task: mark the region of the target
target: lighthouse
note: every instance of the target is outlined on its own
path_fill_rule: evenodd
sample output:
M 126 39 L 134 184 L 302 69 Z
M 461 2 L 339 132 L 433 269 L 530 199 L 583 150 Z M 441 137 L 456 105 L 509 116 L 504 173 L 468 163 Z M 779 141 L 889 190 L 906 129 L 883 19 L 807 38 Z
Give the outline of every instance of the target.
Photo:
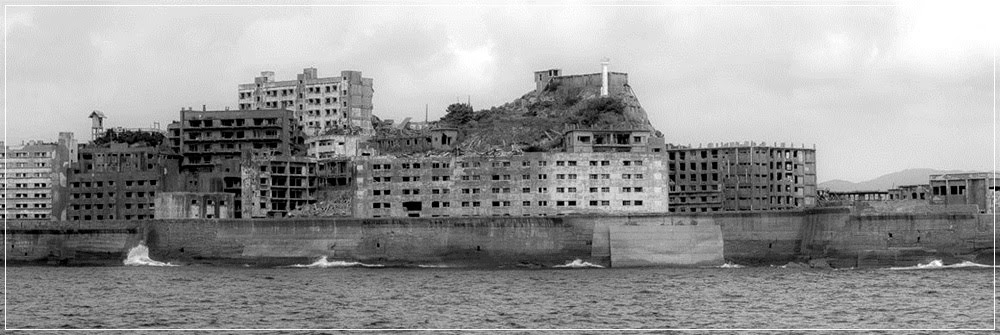
M 609 93 L 608 84 L 609 86 L 608 67 L 610 61 L 608 58 L 604 58 L 601 63 L 602 65 L 602 76 L 601 93 L 600 92 L 601 97 L 607 97 Z

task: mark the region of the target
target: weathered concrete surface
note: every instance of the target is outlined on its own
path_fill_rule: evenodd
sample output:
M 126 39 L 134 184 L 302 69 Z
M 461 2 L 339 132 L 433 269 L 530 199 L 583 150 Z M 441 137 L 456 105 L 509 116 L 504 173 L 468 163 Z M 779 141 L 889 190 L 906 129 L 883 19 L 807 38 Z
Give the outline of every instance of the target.
M 148 225 L 150 254 L 155 259 L 195 262 L 200 261 L 260 265 L 283 265 L 278 263 L 289 261 L 297 263 L 310 262 L 320 258 L 390 265 L 409 265 L 442 264 L 461 266 L 547 265 L 562 264 L 577 259 L 603 263 L 591 257 L 592 225 L 585 223 L 570 223 L 558 218 L 499 218 L 403 219 L 309 219 L 186 221 L 155 222 Z
M 634 226 L 630 225 L 618 225 L 610 227 L 611 267 L 675 266 L 718 266 L 724 264 L 722 232 L 719 226 L 715 225 Z
M 667 263 L 684 263 L 671 255 L 679 241 L 657 244 L 671 239 L 665 231 L 682 227 L 717 227 L 722 235 L 724 260 L 744 265 L 784 264 L 824 258 L 831 267 L 909 266 L 939 258 L 948 263 L 969 260 L 989 264 L 995 257 L 994 216 L 986 214 L 904 214 L 856 215 L 840 208 L 802 212 L 616 216 L 602 216 L 376 219 L 350 219 L 192 220 L 107 221 L 83 224 L 8 220 L 5 246 L 9 263 L 120 264 L 130 248 L 145 240 L 153 259 L 178 263 L 243 264 L 267 266 L 310 263 L 324 256 L 328 259 L 397 265 L 445 264 L 459 266 L 550 266 L 578 259 L 608 266 L 628 259 Z M 658 227 L 660 239 L 629 233 L 629 227 Z M 692 255 L 715 247 L 692 248 Z M 699 256 L 686 259 L 695 263 Z
M 832 257 L 831 266 L 838 267 L 904 266 L 928 262 L 935 259 L 943 259 L 947 264 L 963 260 L 992 263 L 995 243 L 994 236 L 995 223 L 993 215 L 968 213 L 960 214 L 927 213 L 921 214 L 906 214 L 902 213 L 869 215 L 853 215 L 846 213 L 825 213 L 808 216 L 803 230 L 802 255 L 809 257 Z

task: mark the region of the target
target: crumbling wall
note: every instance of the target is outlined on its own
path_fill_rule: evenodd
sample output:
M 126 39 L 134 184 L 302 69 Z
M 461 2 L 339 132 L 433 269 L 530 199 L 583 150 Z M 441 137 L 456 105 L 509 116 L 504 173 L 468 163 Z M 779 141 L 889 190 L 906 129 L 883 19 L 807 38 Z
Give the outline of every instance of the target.
M 241 206 L 240 211 L 242 218 L 266 217 L 268 209 L 270 205 L 267 197 L 262 197 L 261 192 L 270 192 L 268 183 L 261 183 L 261 179 L 268 181 L 270 180 L 270 172 L 266 167 L 271 159 L 271 155 L 250 155 L 243 158 L 240 165 L 241 177 L 241 196 L 240 194 Z M 262 172 L 261 166 L 265 167 Z
M 324 190 L 316 192 L 317 203 L 303 205 L 289 212 L 288 216 L 295 217 L 345 217 L 352 216 L 353 200 L 353 189 L 343 188 L 344 189 Z

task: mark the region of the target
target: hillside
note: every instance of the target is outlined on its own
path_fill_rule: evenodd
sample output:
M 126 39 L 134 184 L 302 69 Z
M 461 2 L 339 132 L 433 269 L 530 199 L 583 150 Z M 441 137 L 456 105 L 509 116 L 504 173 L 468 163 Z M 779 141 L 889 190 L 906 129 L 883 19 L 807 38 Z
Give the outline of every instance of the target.
M 929 175 L 936 174 L 956 173 L 969 172 L 960 170 L 939 170 L 933 169 L 922 168 L 918 169 L 911 169 L 890 173 L 871 180 L 856 183 L 842 180 L 833 180 L 822 182 L 817 187 L 821 189 L 828 189 L 835 192 L 856 191 L 871 191 L 880 190 L 884 191 L 893 188 L 904 185 L 927 184 Z
M 656 132 L 649 121 L 646 113 L 630 89 L 620 93 L 606 97 L 600 97 L 598 87 L 560 87 L 551 85 L 541 92 L 532 91 L 519 98 L 505 104 L 472 113 L 471 117 L 451 117 L 447 115 L 440 121 L 441 125 L 457 127 L 465 137 L 458 146 L 462 151 L 475 152 L 498 150 L 546 151 L 562 146 L 562 132 L 572 128 L 613 129 L 643 129 Z

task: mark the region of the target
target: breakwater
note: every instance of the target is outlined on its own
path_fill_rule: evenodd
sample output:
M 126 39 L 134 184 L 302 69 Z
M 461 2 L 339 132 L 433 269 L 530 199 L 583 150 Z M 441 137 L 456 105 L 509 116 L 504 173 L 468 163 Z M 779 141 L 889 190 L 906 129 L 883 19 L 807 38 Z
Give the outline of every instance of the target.
M 726 261 L 747 265 L 781 264 L 819 260 L 836 267 L 910 266 L 933 259 L 966 260 L 992 264 L 994 252 L 994 215 L 980 214 L 900 214 L 858 215 L 842 207 L 791 212 L 725 213 L 676 215 L 438 218 L 388 219 L 273 219 L 269 220 L 207 219 L 154 220 L 133 222 L 111 221 L 82 225 L 68 222 L 8 221 L 6 240 L 8 263 L 87 264 L 121 264 L 130 249 L 144 242 L 152 259 L 179 264 L 193 263 L 271 266 L 312 263 L 319 259 L 389 265 L 418 266 L 430 265 L 488 267 L 547 267 L 577 260 L 612 267 L 637 266 L 693 266 L 720 265 Z

